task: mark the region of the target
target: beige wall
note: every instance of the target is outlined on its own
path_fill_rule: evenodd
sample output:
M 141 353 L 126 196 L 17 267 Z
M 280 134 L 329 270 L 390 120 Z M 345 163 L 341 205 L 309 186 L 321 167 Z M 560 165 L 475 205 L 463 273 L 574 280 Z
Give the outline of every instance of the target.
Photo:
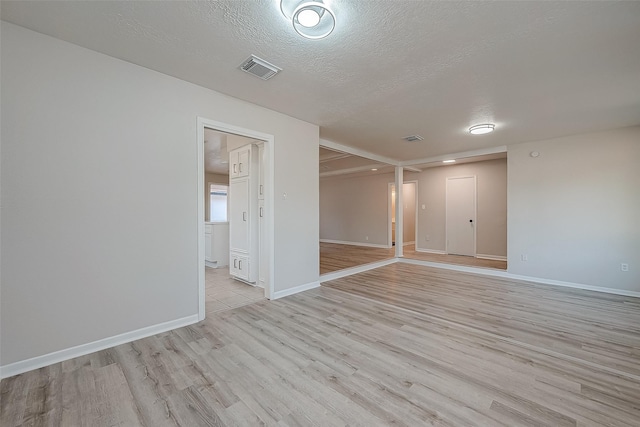
M 388 240 L 389 221 L 393 215 L 393 210 L 389 211 L 389 184 L 394 184 L 395 178 L 393 173 L 356 177 L 340 176 L 320 180 L 320 239 L 368 245 L 386 246 L 390 244 Z M 411 193 L 404 200 L 404 217 L 405 226 L 403 234 L 405 242 L 413 241 L 415 237 L 415 200 Z M 410 180 L 415 179 L 415 175 L 409 173 L 405 179 Z M 413 184 L 405 184 L 405 188 L 410 188 Z
M 508 205 L 509 211 L 509 273 L 636 292 L 640 292 L 640 196 L 640 126 L 515 145 L 508 147 L 509 171 Z M 629 272 L 621 272 L 621 262 L 629 265 Z M 539 157 L 530 157 L 532 151 L 538 151 Z M 521 260 L 522 254 L 527 255 L 528 261 Z
M 3 22 L 1 26 L 2 143 L 1 292 L 1 343 L 0 364 L 4 365 L 155 326 L 193 318 L 198 312 L 198 261 L 197 204 L 198 200 L 196 120 L 198 116 L 275 136 L 274 200 L 275 292 L 318 282 L 318 247 L 319 127 L 129 63 Z
M 498 257 L 507 257 L 507 163 L 505 158 L 487 161 L 429 168 L 419 174 L 418 227 L 419 233 L 417 245 L 417 250 L 446 251 L 446 181 L 447 177 L 475 175 L 477 186 L 477 206 L 476 249 L 478 255 L 486 255 Z M 424 204 L 426 209 L 421 209 Z
M 394 174 L 379 174 L 363 177 L 333 177 L 320 180 L 319 204 L 320 208 L 320 239 L 329 240 L 387 246 L 388 242 L 388 224 L 390 220 L 388 214 L 388 184 L 394 181 Z
M 416 183 L 407 183 L 405 182 L 403 186 L 403 241 L 406 245 L 406 242 L 415 242 L 416 232 Z

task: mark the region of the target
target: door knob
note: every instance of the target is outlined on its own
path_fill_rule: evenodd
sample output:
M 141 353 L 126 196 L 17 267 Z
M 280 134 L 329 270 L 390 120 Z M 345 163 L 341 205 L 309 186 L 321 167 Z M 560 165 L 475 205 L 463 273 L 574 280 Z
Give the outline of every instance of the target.
M 469 222 L 472 223 L 473 221 L 474 220 L 470 219 Z

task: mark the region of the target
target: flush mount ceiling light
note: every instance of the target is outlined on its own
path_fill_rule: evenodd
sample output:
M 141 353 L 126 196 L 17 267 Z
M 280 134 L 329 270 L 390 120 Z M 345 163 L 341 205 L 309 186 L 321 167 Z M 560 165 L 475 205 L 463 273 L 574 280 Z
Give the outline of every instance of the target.
M 320 0 L 309 1 L 303 0 L 281 0 L 280 7 L 284 16 L 291 21 L 295 31 L 303 37 L 311 39 L 321 39 L 328 36 L 335 28 L 336 20 L 335 16 L 331 9 Z
M 472 134 L 477 135 L 485 134 L 494 131 L 496 125 L 492 124 L 478 124 L 480 125 L 475 125 L 469 128 L 469 132 Z
M 452 160 L 443 160 L 443 163 L 447 164 L 450 163 L 454 163 L 457 161 L 454 159 L 450 159 Z

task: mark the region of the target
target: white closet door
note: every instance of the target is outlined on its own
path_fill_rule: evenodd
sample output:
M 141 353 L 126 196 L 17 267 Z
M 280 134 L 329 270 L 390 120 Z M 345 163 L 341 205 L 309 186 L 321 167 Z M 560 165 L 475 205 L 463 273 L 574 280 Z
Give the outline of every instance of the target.
M 475 256 L 476 234 L 476 179 L 474 175 L 467 177 L 461 177 L 447 178 L 446 185 L 446 227 L 447 253 L 452 254 L 471 256 Z

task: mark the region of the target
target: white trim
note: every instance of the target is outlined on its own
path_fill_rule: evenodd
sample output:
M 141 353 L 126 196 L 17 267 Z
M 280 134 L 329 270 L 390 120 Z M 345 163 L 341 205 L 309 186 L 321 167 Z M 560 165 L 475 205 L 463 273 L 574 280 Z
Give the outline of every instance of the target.
M 319 175 L 320 178 L 325 178 L 334 176 L 338 176 L 355 173 L 369 171 L 373 169 L 381 169 L 385 167 L 389 167 L 389 165 L 381 163 L 376 163 L 372 164 L 367 165 L 350 168 L 334 170 L 334 171 L 321 172 Z
M 422 172 L 423 170 L 419 168 L 408 166 L 404 166 L 404 168 L 406 171 L 418 173 Z
M 348 276 L 355 274 L 360 273 L 378 268 L 398 262 L 398 258 L 391 258 L 386 260 L 378 261 L 361 265 L 345 269 L 327 273 L 320 275 L 320 279 L 319 282 L 322 283 L 333 280 Z
M 446 251 L 434 249 L 418 248 L 416 247 L 415 251 L 417 252 L 428 253 L 437 254 L 441 254 L 445 255 L 447 254 Z
M 378 248 L 383 248 L 387 249 L 391 247 L 392 246 L 380 244 L 364 243 L 358 242 L 344 241 L 325 239 L 318 240 L 322 243 L 326 243 L 339 244 L 357 246 L 369 247 Z
M 415 209 L 414 216 L 414 242 L 406 242 L 403 246 L 414 244 L 415 245 L 419 240 L 418 234 L 419 222 L 418 218 L 419 212 L 418 208 L 419 204 L 419 196 L 418 198 L 419 190 L 418 192 L 419 180 L 412 180 L 408 181 L 404 181 L 402 185 L 414 183 L 414 205 Z M 404 192 L 403 195 L 404 198 Z
M 410 241 L 412 242 L 405 242 L 404 241 L 403 246 L 407 246 L 414 245 L 415 243 L 415 241 Z
M 309 283 L 286 289 L 281 291 L 277 291 L 273 293 L 271 300 L 273 300 L 292 295 L 301 292 L 320 287 L 320 281 L 315 281 Z
M 378 155 L 368 151 L 333 142 L 325 139 L 320 139 L 318 144 L 322 147 L 325 147 L 329 149 L 338 151 L 362 157 L 379 162 L 385 163 L 393 166 L 397 166 L 399 161 L 385 156 Z
M 395 182 L 388 182 L 387 199 L 388 204 L 387 215 L 387 232 L 388 230 L 387 236 L 388 248 L 393 247 L 394 243 L 393 234 L 393 214 L 394 216 L 393 207 L 393 200 L 392 202 L 393 193 L 392 191 L 395 186 Z
M 476 258 L 483 259 L 501 261 L 507 261 L 507 257 L 505 256 L 492 255 L 484 254 L 476 254 Z
M 396 210 L 395 215 L 395 237 L 396 235 L 395 244 L 395 257 L 403 257 L 404 228 L 404 214 L 403 216 L 404 208 L 404 178 L 403 174 L 404 172 L 403 167 L 397 166 L 395 169 L 395 206 Z
M 487 268 L 458 265 L 418 260 L 405 258 L 402 258 L 397 261 L 404 263 L 444 269 L 476 274 L 504 278 L 541 284 L 585 290 L 625 296 L 640 298 L 640 292 L 615 289 L 613 288 L 599 287 L 583 284 L 536 277 L 513 274 L 502 270 Z
M 205 214 L 205 203 L 204 196 L 205 192 L 204 185 L 205 176 L 204 163 L 204 119 L 196 117 L 197 137 L 196 145 L 197 149 L 197 166 L 196 170 L 197 188 L 197 223 L 196 227 L 197 239 L 197 270 L 196 274 L 198 287 L 198 320 L 204 320 L 205 316 L 205 299 L 206 295 L 205 280 L 205 234 L 204 230 Z
M 419 165 L 427 163 L 438 162 L 453 158 L 460 158 L 473 157 L 507 152 L 507 145 L 502 145 L 504 146 L 493 147 L 462 152 L 454 153 L 431 157 L 399 162 L 399 166 L 406 166 Z
M 178 328 L 190 325 L 198 322 L 198 314 L 185 317 L 161 323 L 88 343 L 76 346 L 20 361 L 8 364 L 0 367 L 0 378 L 6 378 L 74 358 L 82 356 L 102 350 L 144 338 Z
M 201 188 L 204 181 L 204 127 L 251 138 L 264 142 L 265 161 L 262 162 L 265 169 L 265 182 L 264 207 L 266 216 L 267 264 L 268 272 L 264 289 L 266 298 L 273 299 L 273 285 L 275 277 L 274 258 L 275 243 L 274 232 L 275 228 L 274 201 L 274 175 L 275 139 L 273 135 L 260 132 L 200 117 L 197 117 L 198 149 L 198 184 L 199 188 L 198 207 L 198 270 L 199 284 L 198 303 L 200 320 L 204 320 L 205 312 L 204 256 L 204 201 L 200 195 L 205 191 Z

